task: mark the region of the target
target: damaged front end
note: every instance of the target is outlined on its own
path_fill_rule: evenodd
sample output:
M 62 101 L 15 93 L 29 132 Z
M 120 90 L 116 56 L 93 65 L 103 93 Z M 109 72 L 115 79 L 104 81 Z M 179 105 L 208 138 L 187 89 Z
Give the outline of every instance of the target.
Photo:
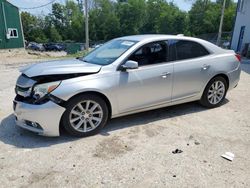
M 49 75 L 47 75 L 35 76 L 30 78 L 24 74 L 20 75 L 17 81 L 15 89 L 16 94 L 15 101 L 26 102 L 24 103 L 33 104 L 43 104 L 49 101 L 52 101 L 57 104 L 61 106 L 64 106 L 65 101 L 62 100 L 57 97 L 52 95 L 51 92 L 57 88 L 63 80 L 89 75 L 95 73 L 73 73 L 69 74 Z
M 32 65 L 25 67 L 20 70 L 22 74 L 19 77 L 17 81 L 15 90 L 17 94 L 15 100 L 23 102 L 30 104 L 44 104 L 50 100 L 59 105 L 63 106 L 64 101 L 52 95 L 51 92 L 55 90 L 61 83 L 64 80 L 70 79 L 78 77 L 85 76 L 98 73 L 101 69 L 101 66 L 87 63 L 76 59 L 70 60 L 65 60 L 45 62 Z

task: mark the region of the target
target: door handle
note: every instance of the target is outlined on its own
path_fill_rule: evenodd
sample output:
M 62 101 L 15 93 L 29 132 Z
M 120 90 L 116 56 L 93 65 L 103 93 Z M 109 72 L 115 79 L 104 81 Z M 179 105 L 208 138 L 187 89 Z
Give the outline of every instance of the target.
M 168 78 L 166 77 L 172 73 L 169 72 L 165 72 L 161 74 L 162 79 L 163 78 Z
M 211 65 L 204 64 L 202 68 L 203 70 L 207 70 L 210 66 Z

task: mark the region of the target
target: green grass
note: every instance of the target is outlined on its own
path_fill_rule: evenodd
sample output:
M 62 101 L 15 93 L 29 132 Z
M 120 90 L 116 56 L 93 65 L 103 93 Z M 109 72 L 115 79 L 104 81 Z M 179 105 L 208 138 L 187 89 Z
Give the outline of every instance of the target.
M 85 49 L 84 51 L 80 51 L 74 54 L 69 54 L 64 57 L 66 58 L 70 58 L 83 57 L 84 56 L 88 53 Z
M 34 57 L 34 59 L 42 59 L 40 60 L 45 59 L 49 60 L 51 59 L 55 59 L 53 60 L 60 59 L 70 59 L 80 57 L 86 56 L 84 55 L 88 54 L 88 51 L 84 50 L 85 51 L 80 51 L 74 54 L 68 54 L 65 56 L 50 56 L 38 55 L 40 54 L 36 55 L 31 53 L 28 53 Z M 90 51 L 93 49 L 88 50 Z

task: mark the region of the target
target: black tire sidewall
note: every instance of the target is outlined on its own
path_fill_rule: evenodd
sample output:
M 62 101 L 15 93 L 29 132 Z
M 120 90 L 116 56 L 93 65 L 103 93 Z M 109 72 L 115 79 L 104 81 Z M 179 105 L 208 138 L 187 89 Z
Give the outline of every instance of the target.
M 226 81 L 223 77 L 219 76 L 217 77 L 215 77 L 210 80 L 206 87 L 204 91 L 201 99 L 200 102 L 203 106 L 210 108 L 214 108 L 220 106 L 223 102 L 227 93 L 228 87 L 228 85 Z M 220 81 L 224 84 L 225 88 L 225 92 L 223 97 L 219 103 L 215 104 L 211 104 L 208 99 L 207 97 L 208 91 L 211 86 L 215 81 Z
M 61 120 L 62 125 L 68 133 L 74 136 L 81 137 L 85 137 L 97 134 L 106 124 L 109 116 L 108 108 L 106 102 L 100 97 L 96 95 L 84 94 L 83 95 L 79 95 L 69 100 L 66 105 L 66 110 L 64 113 L 62 117 L 62 122 Z M 81 101 L 85 101 L 83 100 L 91 100 L 97 102 L 101 107 L 103 111 L 103 118 L 100 124 L 94 130 L 87 132 L 86 133 L 75 130 L 71 125 L 69 119 L 69 115 L 72 109 L 75 105 Z

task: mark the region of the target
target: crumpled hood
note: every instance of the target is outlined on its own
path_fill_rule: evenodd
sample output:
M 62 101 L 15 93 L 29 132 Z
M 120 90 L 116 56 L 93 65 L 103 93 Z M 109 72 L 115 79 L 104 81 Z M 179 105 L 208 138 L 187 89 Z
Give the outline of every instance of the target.
M 31 77 L 46 75 L 60 75 L 64 74 L 81 73 L 96 73 L 100 71 L 101 67 L 102 66 L 98 65 L 87 63 L 77 59 L 69 59 L 67 60 L 62 60 L 50 61 L 26 66 L 20 69 L 20 73 L 21 72 L 26 75 L 26 76 Z

